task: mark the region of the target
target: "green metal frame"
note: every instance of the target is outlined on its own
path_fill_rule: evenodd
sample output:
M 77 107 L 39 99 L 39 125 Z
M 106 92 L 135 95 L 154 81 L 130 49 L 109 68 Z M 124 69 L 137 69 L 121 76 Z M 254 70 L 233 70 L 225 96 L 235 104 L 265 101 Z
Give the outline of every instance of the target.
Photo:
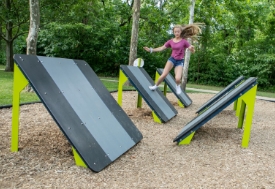
M 14 64 L 14 73 L 13 90 L 13 94 L 12 113 L 12 120 L 11 139 L 11 150 L 12 152 L 16 152 L 18 151 L 19 137 L 19 126 L 20 106 L 20 94 L 23 89 L 27 86 L 29 82 L 28 81 L 22 73 L 16 64 Z M 73 147 L 73 152 L 76 164 L 76 165 L 84 167 L 88 167 L 86 165 L 74 148 Z
M 249 144 L 250 137 L 250 133 L 252 125 L 253 116 L 255 103 L 257 89 L 257 85 L 255 85 L 248 91 L 238 98 L 234 103 L 233 110 L 237 111 L 236 112 L 236 116 L 238 117 L 238 124 L 237 128 L 242 129 L 244 124 L 244 130 L 242 140 L 242 146 L 243 148 L 247 148 Z M 195 133 L 196 132 L 192 132 L 190 135 L 178 143 L 178 145 L 181 145 L 190 144 L 191 141 Z M 245 119 L 245 110 L 247 110 L 246 117 Z M 245 120 L 245 126 L 244 123 L 244 118 Z
M 238 99 L 238 101 L 239 107 L 238 105 L 239 111 L 239 115 L 238 128 L 242 129 L 244 125 L 244 129 L 242 141 L 242 146 L 243 148 L 247 148 L 249 144 L 251 127 L 252 125 L 253 116 L 255 103 L 257 89 L 257 85 L 256 85 Z M 247 109 L 247 111 L 245 121 L 245 125 L 242 123 L 244 123 L 245 110 Z
M 168 83 L 164 82 L 164 90 L 163 93 L 165 97 L 167 93 L 167 84 Z M 156 70 L 155 79 L 155 84 L 157 82 L 160 76 L 158 72 Z M 178 98 L 178 104 L 180 107 L 185 108 L 185 107 Z
M 118 93 L 118 99 L 117 101 L 120 106 L 122 106 L 122 98 L 123 86 L 128 79 L 126 75 L 124 74 L 122 70 L 120 70 L 119 72 L 119 76 Z M 154 111 L 152 111 L 152 115 L 155 122 L 160 123 L 162 123 L 161 119 L 158 117 Z M 139 93 L 138 95 L 137 104 L 137 108 L 141 108 L 142 106 L 142 97 Z

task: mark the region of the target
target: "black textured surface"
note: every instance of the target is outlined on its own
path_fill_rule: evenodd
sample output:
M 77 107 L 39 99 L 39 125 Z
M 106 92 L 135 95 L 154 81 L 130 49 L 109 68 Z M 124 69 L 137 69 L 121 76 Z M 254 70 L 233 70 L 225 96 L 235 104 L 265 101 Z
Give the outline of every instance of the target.
M 208 109 L 204 112 L 196 117 L 188 123 L 187 123 L 174 140 L 174 142 L 179 142 L 188 136 L 193 132 L 197 130 L 204 125 L 204 124 L 215 116 L 232 103 L 237 99 L 244 94 L 250 89 L 257 84 L 257 78 L 251 77 L 237 87 L 224 97 L 220 99 Z
M 160 119 L 162 122 L 166 122 L 173 118 L 178 112 L 163 94 L 159 89 L 152 91 L 149 88 L 150 85 L 154 85 L 154 82 L 148 74 L 144 69 L 145 68 L 131 66 L 123 65 L 119 66 L 123 72 L 128 78 L 128 79 L 136 89 L 149 106 L 156 114 Z
M 186 94 L 184 90 L 182 90 L 182 93 L 178 94 L 176 92 L 176 83 L 174 78 L 171 74 L 170 72 L 165 79 L 164 80 L 164 81 L 175 95 L 185 107 L 187 107 L 191 105 L 192 103 L 192 101 L 190 97 Z M 159 74 L 160 76 L 163 72 L 163 69 L 158 68 L 157 71 Z
M 100 171 L 133 146 L 142 139 L 142 135 L 124 112 L 116 102 L 87 63 L 83 61 L 57 58 L 30 56 L 32 55 L 15 55 L 14 58 L 18 66 L 29 82 L 61 130 L 89 168 L 96 172 Z M 122 127 L 115 131 L 112 131 L 112 126 L 117 127 Z M 108 123 L 108 119 L 118 121 Z M 94 101 L 93 96 L 100 100 Z M 102 100 L 99 95 L 103 96 Z M 106 112 L 101 112 L 103 110 Z
M 199 108 L 196 113 L 200 113 L 207 108 L 213 104 L 218 100 L 221 98 L 222 98 L 239 84 L 245 79 L 243 78 L 245 77 L 241 76 L 239 77 L 235 80 L 232 82 L 226 87 L 214 96 Z

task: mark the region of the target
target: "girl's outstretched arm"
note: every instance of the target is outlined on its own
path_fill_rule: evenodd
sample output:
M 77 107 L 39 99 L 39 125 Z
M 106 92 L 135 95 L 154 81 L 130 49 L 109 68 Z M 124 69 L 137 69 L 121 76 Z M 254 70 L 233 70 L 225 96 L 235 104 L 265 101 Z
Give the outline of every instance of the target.
M 165 50 L 167 47 L 166 48 L 164 44 L 163 46 L 156 48 L 143 47 L 145 51 L 146 50 L 148 52 L 152 52 L 150 53 L 155 52 L 159 52 Z

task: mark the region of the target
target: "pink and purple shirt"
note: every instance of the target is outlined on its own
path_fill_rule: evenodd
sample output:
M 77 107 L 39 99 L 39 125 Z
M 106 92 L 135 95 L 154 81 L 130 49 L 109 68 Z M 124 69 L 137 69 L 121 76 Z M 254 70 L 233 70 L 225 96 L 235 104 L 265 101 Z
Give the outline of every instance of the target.
M 185 49 L 189 47 L 190 45 L 188 41 L 184 39 L 182 39 L 182 40 L 178 42 L 174 42 L 173 39 L 168 40 L 165 44 L 164 44 L 166 48 L 171 48 L 172 50 L 172 52 L 171 57 L 172 57 L 177 60 L 182 60 L 184 57 L 185 53 Z

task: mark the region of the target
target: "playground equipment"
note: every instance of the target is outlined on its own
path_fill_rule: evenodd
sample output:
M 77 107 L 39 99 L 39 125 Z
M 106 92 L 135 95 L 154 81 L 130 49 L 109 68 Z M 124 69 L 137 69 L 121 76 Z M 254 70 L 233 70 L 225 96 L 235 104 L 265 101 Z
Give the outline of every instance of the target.
M 19 101 L 20 93 L 29 82 L 50 114 L 73 147 L 73 151 L 75 159 L 77 165 L 90 168 L 92 171 L 99 172 L 135 145 L 142 139 L 142 135 L 127 115 L 105 87 L 92 69 L 85 61 L 68 59 L 15 54 L 14 58 L 15 62 L 13 99 L 12 122 L 11 151 L 18 151 L 19 123 Z
M 239 85 L 244 81 L 245 81 L 245 78 L 242 76 L 239 77 L 235 80 L 232 82 L 222 90 L 214 96 L 199 108 L 196 113 L 200 114 L 201 113 L 207 109 L 209 107 L 216 102 L 221 98 Z M 237 101 L 236 100 L 234 105 L 235 105 Z
M 185 126 L 174 140 L 178 145 L 186 144 L 190 143 L 196 130 L 197 130 L 216 115 L 228 106 L 235 101 L 237 105 L 233 107 L 236 111 L 237 115 L 239 119 L 238 124 L 238 128 L 243 128 L 243 124 L 244 120 L 246 106 L 247 104 L 247 110 L 243 136 L 242 143 L 242 147 L 244 148 L 248 147 L 251 127 L 253 115 L 255 101 L 257 88 L 257 78 L 251 77 L 226 94 L 220 98 L 214 103 L 202 112 L 196 117 L 188 123 Z
M 121 65 L 120 68 L 119 76 L 118 97 L 118 104 L 122 106 L 122 92 L 124 83 L 128 80 L 129 80 L 131 84 L 135 87 L 139 94 L 138 97 L 137 102 L 137 106 L 139 109 L 142 105 L 142 98 L 145 100 L 148 105 L 152 110 L 154 121 L 159 123 L 166 122 L 173 118 L 178 112 L 158 88 L 154 91 L 151 91 L 148 86 L 152 85 L 155 83 L 154 82 L 146 71 L 141 67 L 129 66 L 125 65 Z
M 163 92 L 166 97 L 167 89 L 167 84 L 171 90 L 175 95 L 178 99 L 178 103 L 180 107 L 187 107 L 191 105 L 192 104 L 192 100 L 190 98 L 185 92 L 184 90 L 179 94 L 176 93 L 176 84 L 175 80 L 171 74 L 172 73 L 169 73 L 164 80 L 165 84 L 164 85 L 164 92 Z M 164 69 L 158 68 L 156 72 L 155 78 L 155 82 L 157 81 L 160 76 L 163 72 L 163 70 Z

